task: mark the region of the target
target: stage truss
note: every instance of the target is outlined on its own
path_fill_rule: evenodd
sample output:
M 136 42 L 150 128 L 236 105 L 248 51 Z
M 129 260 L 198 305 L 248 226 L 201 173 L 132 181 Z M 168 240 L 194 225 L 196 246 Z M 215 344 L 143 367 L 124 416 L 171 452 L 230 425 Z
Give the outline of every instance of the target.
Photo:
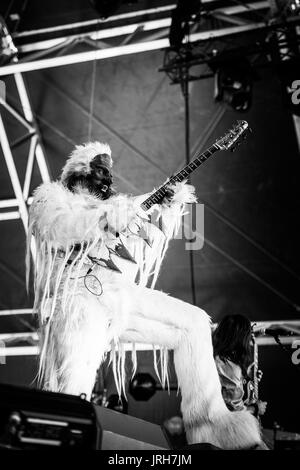
M 29 97 L 22 74 L 16 72 L 14 77 L 23 114 L 6 102 L 5 97 L 0 96 L 0 143 L 14 193 L 15 198 L 0 201 L 0 208 L 5 210 L 0 212 L 0 221 L 17 219 L 21 218 L 25 232 L 27 232 L 28 220 L 28 206 L 30 203 L 30 186 L 34 164 L 36 160 L 39 169 L 42 181 L 46 182 L 50 181 L 50 177 L 41 138 L 38 127 L 34 118 L 34 113 L 31 106 Z M 17 166 L 17 162 L 14 158 L 14 148 L 26 141 L 30 142 L 26 168 L 25 178 L 23 186 L 18 175 Z M 16 141 L 10 144 L 4 123 L 5 116 L 4 110 L 20 123 L 24 126 L 24 134 Z
M 300 348 L 300 320 L 287 320 L 277 321 L 256 322 L 252 324 L 254 331 L 258 331 L 256 342 L 258 346 L 273 346 L 277 344 L 276 340 L 272 335 L 263 333 L 264 329 L 280 329 L 282 332 L 278 337 L 282 345 Z M 39 354 L 38 337 L 37 332 L 29 331 L 30 332 L 12 333 L 4 333 L 0 334 L 0 358 L 4 359 L 13 356 L 35 356 Z M 11 315 L 24 315 L 33 313 L 31 309 L 22 309 L 18 310 L 9 310 L 0 312 L 0 316 Z M 144 343 L 136 343 L 134 347 L 136 351 L 152 351 L 154 346 Z M 132 351 L 133 345 L 129 343 L 124 345 L 125 351 Z M 212 325 L 212 329 L 216 326 L 217 325 Z M 263 334 L 258 334 L 261 330 Z M 160 346 L 155 346 L 157 350 Z M 22 342 L 22 346 L 18 345 Z

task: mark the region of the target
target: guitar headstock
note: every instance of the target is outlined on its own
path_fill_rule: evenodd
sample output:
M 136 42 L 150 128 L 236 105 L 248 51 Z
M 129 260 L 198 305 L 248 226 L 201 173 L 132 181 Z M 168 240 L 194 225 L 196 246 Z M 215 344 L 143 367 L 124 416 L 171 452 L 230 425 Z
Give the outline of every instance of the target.
M 247 136 L 247 134 L 250 130 L 249 125 L 247 121 L 242 120 L 237 122 L 226 134 L 215 142 L 215 146 L 216 144 L 220 150 L 229 150 L 233 151 Z

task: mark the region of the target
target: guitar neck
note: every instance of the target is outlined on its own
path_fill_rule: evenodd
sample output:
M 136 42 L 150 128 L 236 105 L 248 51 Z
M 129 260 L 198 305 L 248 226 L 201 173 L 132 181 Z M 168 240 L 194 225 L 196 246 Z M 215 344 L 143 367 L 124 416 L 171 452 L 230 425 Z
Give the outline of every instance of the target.
M 189 176 L 191 174 L 199 167 L 214 153 L 219 150 L 218 144 L 214 144 L 204 152 L 200 154 L 196 154 L 192 161 L 177 173 L 170 178 L 157 190 L 153 193 L 141 204 L 141 208 L 146 211 L 150 209 L 153 205 L 161 202 L 165 195 L 166 188 L 170 185 L 186 180 Z

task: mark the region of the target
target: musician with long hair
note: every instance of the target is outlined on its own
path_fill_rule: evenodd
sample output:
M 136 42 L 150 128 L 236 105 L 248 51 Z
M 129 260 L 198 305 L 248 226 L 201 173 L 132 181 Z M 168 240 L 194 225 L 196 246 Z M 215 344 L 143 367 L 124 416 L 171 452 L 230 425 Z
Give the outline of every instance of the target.
M 255 401 L 245 393 L 245 382 L 250 381 L 249 372 L 253 361 L 252 344 L 252 332 L 250 319 L 240 314 L 235 315 L 226 315 L 220 322 L 213 334 L 214 356 L 222 387 L 222 395 L 227 406 L 230 411 L 238 411 L 246 409 L 256 416 L 265 414 L 267 403 L 260 400 Z M 261 377 L 261 373 L 259 370 L 258 381 Z

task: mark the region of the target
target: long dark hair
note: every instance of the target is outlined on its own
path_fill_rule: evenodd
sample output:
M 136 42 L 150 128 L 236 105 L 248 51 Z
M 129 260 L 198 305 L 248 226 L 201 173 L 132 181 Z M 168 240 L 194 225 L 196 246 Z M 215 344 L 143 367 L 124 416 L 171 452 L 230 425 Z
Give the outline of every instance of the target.
M 239 314 L 234 315 L 227 315 L 222 319 L 213 334 L 214 357 L 218 356 L 222 359 L 228 359 L 240 366 L 244 375 L 247 375 L 247 369 L 251 362 L 251 323 L 248 318 Z

